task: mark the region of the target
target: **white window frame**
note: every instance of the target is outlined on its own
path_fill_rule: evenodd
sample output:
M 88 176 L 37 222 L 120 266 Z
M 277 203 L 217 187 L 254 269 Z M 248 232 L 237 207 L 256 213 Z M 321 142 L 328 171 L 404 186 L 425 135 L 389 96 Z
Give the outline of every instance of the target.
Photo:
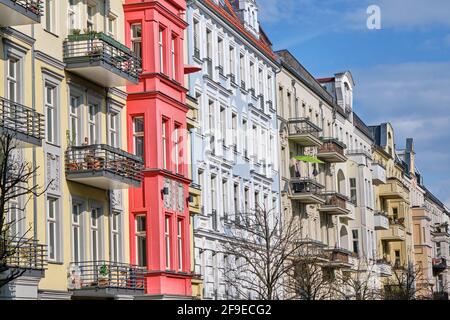
M 139 58 L 142 58 L 142 24 L 140 23 L 134 23 L 130 26 L 132 50 Z M 140 27 L 140 36 L 138 36 L 137 31 Z M 139 52 L 136 51 L 137 48 L 139 48 Z
M 136 264 L 142 267 L 146 267 L 147 265 L 147 257 L 148 259 L 147 250 L 147 218 L 145 214 L 139 214 L 135 216 L 135 240 L 136 260 Z M 141 258 L 140 251 L 140 244 L 139 246 L 140 240 L 144 240 L 145 245 L 144 248 L 145 252 L 145 256 Z M 140 224 L 139 223 L 139 219 L 140 219 L 142 218 L 144 219 L 143 230 L 139 229 Z
M 6 72 L 7 78 L 7 95 L 8 99 L 14 102 L 20 102 L 19 99 L 20 67 L 20 61 L 19 59 L 15 57 L 9 56 L 7 62 L 7 74 Z M 14 89 L 14 94 L 15 95 L 11 96 L 11 90 L 12 86 Z M 11 64 L 13 64 L 13 68 L 11 68 Z M 13 75 L 11 75 L 11 71 L 13 71 Z
M 183 256 L 184 255 L 183 248 L 183 221 L 182 219 L 178 219 L 177 224 L 177 241 L 178 261 L 178 270 L 181 271 L 183 270 L 183 265 L 184 261 Z
M 54 144 L 58 144 L 57 115 L 57 87 L 53 84 L 46 82 L 44 88 L 44 98 L 46 114 L 46 123 L 47 121 L 46 130 L 46 136 L 47 142 Z M 49 89 L 51 94 L 49 99 Z
M 72 261 L 76 263 L 83 261 L 83 240 L 82 242 L 83 234 L 83 211 L 82 204 L 78 202 L 72 201 L 71 218 L 71 244 L 72 250 L 71 249 L 72 257 Z M 78 236 L 78 241 L 75 241 L 75 236 L 76 232 Z M 78 247 L 78 257 L 76 254 L 76 247 Z M 77 208 L 77 213 L 75 213 L 75 208 Z M 77 219 L 74 218 L 77 217 Z
M 92 145 L 101 143 L 100 139 L 99 128 L 99 115 L 100 109 L 99 104 L 98 104 L 94 102 L 90 102 L 88 105 L 88 129 L 89 145 Z M 92 111 L 96 111 L 93 115 Z
M 162 157 L 163 165 L 163 169 L 168 169 L 167 152 L 167 145 L 168 147 L 167 140 L 168 123 L 168 119 L 164 118 L 162 118 L 161 126 L 162 151 Z
M 59 221 L 59 198 L 50 196 L 48 196 L 46 200 L 47 214 L 46 213 L 47 231 L 48 260 L 50 262 L 58 262 L 60 258 L 59 255 L 59 235 L 58 237 L 59 229 L 58 225 Z M 50 213 L 54 213 L 51 215 Z
M 164 56 L 164 37 L 165 29 L 164 29 L 161 27 L 160 26 L 159 33 L 158 43 L 159 49 L 159 59 L 160 73 L 165 73 L 164 67 L 165 69 Z
M 172 218 L 166 215 L 165 218 L 164 226 L 165 246 L 165 254 L 166 266 L 166 270 L 170 270 L 171 266 L 171 248 L 170 229 L 171 225 L 170 220 Z
M 145 143 L 144 145 L 145 137 L 145 126 L 144 117 L 142 116 L 137 116 L 133 118 L 133 146 L 134 154 L 138 156 L 144 157 L 145 151 Z M 137 142 L 138 140 L 142 140 L 142 155 L 137 154 Z M 136 120 L 142 120 L 142 127 L 143 125 L 142 131 L 136 131 Z
M 121 236 L 122 226 L 122 211 L 113 210 L 110 219 L 110 223 L 111 229 L 110 233 L 111 249 L 111 261 L 116 262 L 121 262 L 122 260 Z
M 91 253 L 90 251 L 91 261 L 95 262 L 102 260 L 102 250 L 101 239 L 102 235 L 101 228 L 101 216 L 102 218 L 101 208 L 95 206 L 91 207 L 89 219 L 90 223 L 90 245 Z M 93 239 L 95 234 L 95 240 Z
M 109 132 L 108 137 L 109 141 L 109 145 L 115 148 L 120 148 L 121 143 L 120 142 L 120 113 L 114 110 L 110 110 L 108 114 L 108 124 Z

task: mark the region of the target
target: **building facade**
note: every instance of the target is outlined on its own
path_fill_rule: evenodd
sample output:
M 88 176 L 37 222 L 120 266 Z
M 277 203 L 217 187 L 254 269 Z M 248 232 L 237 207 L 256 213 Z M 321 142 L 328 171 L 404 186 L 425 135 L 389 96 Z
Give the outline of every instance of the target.
M 139 59 L 124 45 L 123 12 L 121 1 L 108 2 L 96 1 L 36 1 L 25 5 L 38 5 L 44 16 L 33 24 L 1 28 L 2 82 L 9 85 L 1 88 L 5 107 L 12 107 L 23 112 L 45 115 L 45 120 L 37 116 L 24 117 L 17 113 L 9 113 L 11 120 L 20 123 L 27 118 L 25 129 L 30 132 L 19 132 L 33 138 L 40 133 L 42 142 L 22 152 L 24 159 L 39 168 L 34 182 L 47 191 L 27 203 L 24 218 L 17 225 L 18 234 L 33 235 L 33 239 L 46 245 L 45 275 L 29 294 L 26 298 L 53 299 L 88 298 L 131 298 L 142 293 L 144 289 L 121 280 L 132 273 L 138 278 L 139 270 L 129 264 L 128 203 L 126 189 L 141 184 L 141 159 L 126 152 L 126 96 L 124 85 L 138 81 Z M 1 17 L 18 17 L 4 10 L 21 10 L 22 1 L 6 1 L 14 6 L 1 5 Z M 23 298 L 24 291 L 18 290 L 13 284 L 2 289 L 2 294 L 17 299 Z M 28 8 L 21 15 L 29 15 L 38 11 Z M 109 290 L 118 286 L 124 290 Z
M 259 27 L 256 1 L 229 1 L 199 0 L 188 2 L 187 20 L 190 26 L 188 30 L 189 64 L 203 68 L 203 72 L 193 75 L 189 79 L 189 95 L 198 101 L 199 109 L 199 128 L 191 131 L 193 173 L 193 181 L 201 187 L 202 193 L 201 214 L 195 217 L 194 237 L 195 249 L 195 274 L 201 275 L 203 283 L 203 299 L 226 299 L 233 295 L 226 286 L 223 272 L 226 258 L 222 252 L 222 244 L 225 240 L 226 222 L 242 212 L 247 212 L 258 205 L 278 209 L 279 184 L 278 180 L 277 137 L 275 82 L 276 63 L 269 42 Z
M 186 103 L 186 90 L 183 85 L 185 72 L 184 61 L 184 31 L 187 26 L 183 16 L 186 9 L 186 2 L 181 0 L 165 1 L 145 1 L 127 0 L 124 5 L 126 42 L 138 56 L 142 57 L 142 71 L 138 84 L 128 86 L 127 115 L 128 149 L 144 159 L 144 179 L 141 188 L 130 189 L 130 253 L 131 261 L 147 269 L 146 282 L 146 298 L 191 298 L 192 290 L 191 286 L 190 225 L 189 188 L 190 184 L 187 146 L 187 114 L 189 109 Z

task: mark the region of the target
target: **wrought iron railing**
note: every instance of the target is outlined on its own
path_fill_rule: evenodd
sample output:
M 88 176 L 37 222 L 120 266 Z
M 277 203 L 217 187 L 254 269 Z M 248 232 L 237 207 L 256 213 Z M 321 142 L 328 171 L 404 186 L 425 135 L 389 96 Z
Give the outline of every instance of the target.
M 446 259 L 442 257 L 437 257 L 439 258 L 433 258 L 432 261 L 433 269 L 438 271 L 442 271 L 446 269 L 447 268 L 447 264 Z
M 137 156 L 128 153 L 120 149 L 114 148 L 108 145 L 102 144 L 94 144 L 96 145 L 78 146 L 71 146 L 66 151 L 65 165 L 67 174 L 71 174 L 89 171 L 108 171 L 119 176 L 137 181 L 141 181 L 143 177 L 143 172 L 144 166 L 141 158 Z
M 71 263 L 69 270 L 68 288 L 72 290 L 78 290 L 94 288 L 122 289 L 124 290 L 145 291 L 145 276 L 147 273 L 147 269 L 138 266 L 125 263 L 106 261 L 88 261 L 86 262 L 81 262 Z
M 44 137 L 44 116 L 34 110 L 25 106 L 1 97 L 0 98 L 0 127 L 13 132 L 11 133 L 18 133 L 42 140 Z
M 337 140 L 338 139 L 325 137 L 320 139 L 323 141 L 323 145 L 318 149 L 318 153 L 324 153 L 335 152 L 341 155 L 344 155 L 345 144 L 342 143 Z
M 294 119 L 289 119 L 288 124 L 288 129 L 289 135 L 295 136 L 298 135 L 310 134 L 317 138 L 319 138 L 319 133 L 323 130 L 317 126 L 308 119 L 306 118 L 292 118 Z
M 101 61 L 123 73 L 137 81 L 142 68 L 142 60 L 126 46 L 107 35 L 101 32 L 92 32 L 92 33 L 76 35 L 69 35 L 67 39 L 64 43 L 64 60 L 67 64 L 97 61 Z
M 4 239 L 0 238 L 0 265 L 3 264 L 10 268 L 16 268 L 28 270 L 37 270 L 41 271 L 45 270 L 47 263 L 47 249 L 46 245 L 39 244 L 38 241 L 31 239 L 14 239 L 8 238 Z

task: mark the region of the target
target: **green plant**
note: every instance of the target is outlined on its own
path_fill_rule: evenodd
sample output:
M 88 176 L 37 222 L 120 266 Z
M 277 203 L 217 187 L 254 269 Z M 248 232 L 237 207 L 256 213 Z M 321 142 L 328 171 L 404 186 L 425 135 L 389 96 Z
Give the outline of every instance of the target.
M 81 29 L 72 29 L 72 34 L 75 35 L 80 35 L 81 33 Z
M 104 264 L 100 267 L 99 272 L 102 277 L 107 277 L 109 273 L 108 266 L 107 268 L 106 264 Z

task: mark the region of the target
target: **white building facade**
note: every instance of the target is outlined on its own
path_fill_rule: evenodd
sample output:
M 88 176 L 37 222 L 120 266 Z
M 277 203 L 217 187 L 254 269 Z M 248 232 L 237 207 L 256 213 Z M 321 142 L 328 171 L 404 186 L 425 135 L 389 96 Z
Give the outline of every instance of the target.
M 279 213 L 279 189 L 275 81 L 277 67 L 268 41 L 259 28 L 257 7 L 255 1 L 222 1 L 197 0 L 188 2 L 187 19 L 188 25 L 188 63 L 203 70 L 189 77 L 189 95 L 198 100 L 200 128 L 191 130 L 193 172 L 192 180 L 202 188 L 202 213 L 194 218 L 195 273 L 201 275 L 203 282 L 203 299 L 226 299 L 234 296 L 226 285 L 223 272 L 228 262 L 221 252 L 222 244 L 225 240 L 227 221 L 234 219 L 237 213 L 247 212 L 255 208 L 257 204 Z

